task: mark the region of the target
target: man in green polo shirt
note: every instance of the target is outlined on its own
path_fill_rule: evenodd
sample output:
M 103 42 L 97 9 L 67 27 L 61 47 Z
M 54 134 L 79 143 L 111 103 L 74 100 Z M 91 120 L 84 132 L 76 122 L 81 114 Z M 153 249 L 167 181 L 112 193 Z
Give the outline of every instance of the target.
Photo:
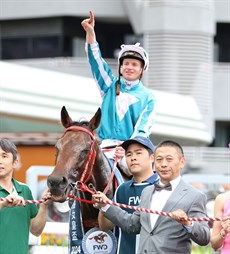
M 36 236 L 40 235 L 44 229 L 48 212 L 48 205 L 52 202 L 50 199 L 50 194 L 48 190 L 42 196 L 46 201 L 40 205 L 38 209 L 36 204 L 26 204 L 24 200 L 33 200 L 32 194 L 28 186 L 15 180 L 12 176 L 18 162 L 17 155 L 17 148 L 13 143 L 6 139 L 0 139 L 0 198 L 7 198 L 8 201 L 0 201 L 0 254 L 28 254 L 28 245 L 29 231 Z

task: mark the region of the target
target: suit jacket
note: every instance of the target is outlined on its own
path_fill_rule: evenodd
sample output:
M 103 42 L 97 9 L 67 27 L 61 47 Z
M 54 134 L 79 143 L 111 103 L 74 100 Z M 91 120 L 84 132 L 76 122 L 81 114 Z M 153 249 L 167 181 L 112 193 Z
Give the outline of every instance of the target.
M 194 222 L 191 233 L 180 223 L 166 216 L 160 215 L 157 220 L 155 226 L 151 229 L 150 213 L 136 211 L 132 214 L 129 214 L 120 208 L 112 205 L 104 214 L 107 218 L 127 232 L 134 233 L 140 233 L 140 240 L 138 253 L 141 254 L 149 253 L 162 254 L 187 254 L 191 253 L 192 240 L 198 244 L 203 246 L 208 244 L 210 240 L 210 230 L 207 222 Z M 192 186 L 186 183 L 181 179 L 177 187 L 172 193 L 166 203 L 162 211 L 167 212 L 172 212 L 178 209 L 182 209 L 190 217 L 207 217 L 206 210 L 206 195 L 192 187 Z M 154 185 L 147 187 L 143 190 L 141 197 L 140 207 L 145 208 L 150 208 L 151 199 L 155 189 Z

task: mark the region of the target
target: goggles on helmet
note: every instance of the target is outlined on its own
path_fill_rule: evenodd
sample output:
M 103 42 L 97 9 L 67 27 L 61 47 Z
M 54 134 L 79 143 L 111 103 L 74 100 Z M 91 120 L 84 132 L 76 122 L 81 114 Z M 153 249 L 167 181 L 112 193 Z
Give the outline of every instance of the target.
M 144 70 L 146 70 L 147 71 L 149 63 L 148 55 L 144 48 L 140 47 L 140 43 L 136 43 L 135 45 L 121 45 L 121 50 L 119 53 L 118 60 L 119 64 L 123 64 L 122 63 L 125 58 L 131 58 L 139 60 L 143 62 L 144 66 Z

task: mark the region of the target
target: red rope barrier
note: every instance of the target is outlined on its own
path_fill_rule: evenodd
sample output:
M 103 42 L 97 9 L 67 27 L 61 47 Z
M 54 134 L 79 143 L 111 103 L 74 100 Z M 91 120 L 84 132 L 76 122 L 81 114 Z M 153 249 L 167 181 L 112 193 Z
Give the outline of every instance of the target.
M 169 217 L 172 217 L 172 213 L 164 212 L 154 211 L 150 209 L 140 207 L 132 206 L 127 205 L 118 203 L 111 201 L 103 201 L 100 203 L 107 204 L 117 206 L 122 208 L 126 208 L 138 211 L 143 212 L 154 214 L 161 215 Z M 223 219 L 224 218 L 212 217 L 200 217 L 202 218 L 196 217 L 198 218 L 188 218 L 183 220 L 186 221 L 222 221 Z M 83 200 L 85 199 L 78 198 L 72 195 L 69 195 L 68 198 L 71 199 L 78 200 L 78 201 L 94 205 L 96 202 L 88 200 Z M 42 199 L 40 200 L 25 200 L 25 203 L 32 204 L 39 204 L 44 202 L 44 200 Z M 9 202 L 10 201 L 5 198 L 0 198 L 0 201 L 5 201 Z
M 25 200 L 25 203 L 30 204 L 40 204 L 44 202 L 46 200 L 42 199 L 40 200 Z M 11 201 L 6 198 L 0 198 L 0 201 L 6 201 L 10 203 Z

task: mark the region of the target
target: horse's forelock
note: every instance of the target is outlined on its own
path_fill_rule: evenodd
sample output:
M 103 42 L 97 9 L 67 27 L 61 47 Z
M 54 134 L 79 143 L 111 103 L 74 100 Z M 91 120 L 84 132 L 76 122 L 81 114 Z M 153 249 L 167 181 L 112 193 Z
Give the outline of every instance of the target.
M 75 121 L 71 123 L 71 126 L 77 126 L 84 127 L 88 127 L 89 126 L 89 122 L 87 121 Z

